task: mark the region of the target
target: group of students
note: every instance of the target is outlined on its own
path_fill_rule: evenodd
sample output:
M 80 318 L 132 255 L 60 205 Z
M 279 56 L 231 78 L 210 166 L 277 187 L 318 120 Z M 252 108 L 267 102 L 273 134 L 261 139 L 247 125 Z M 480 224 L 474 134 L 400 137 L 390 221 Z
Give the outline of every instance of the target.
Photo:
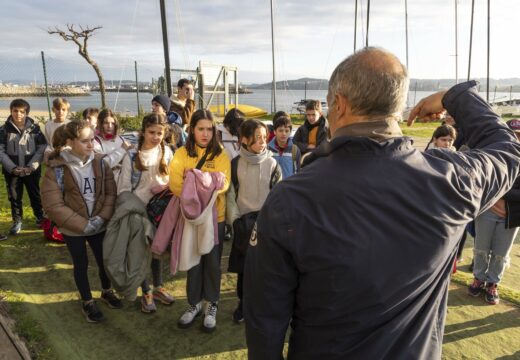
M 457 262 L 462 261 L 462 252 L 464 248 L 466 237 L 468 231 L 474 238 L 473 259 L 469 269 L 473 272 L 474 278 L 468 289 L 468 294 L 477 298 L 484 292 L 484 299 L 488 304 L 495 305 L 500 301 L 498 286 L 510 261 L 510 253 L 520 225 L 520 176 L 508 193 L 488 210 L 479 215 L 473 222 L 469 224 L 461 239 L 457 253 Z M 443 124 L 434 131 L 432 138 L 426 149 L 446 149 L 450 151 L 466 151 L 464 135 L 456 131 L 454 118 L 447 116 Z M 509 128 L 514 131 L 520 141 L 520 119 L 512 119 L 506 122 Z
M 112 265 L 124 258 L 139 245 L 138 257 L 143 264 L 137 277 L 142 293 L 140 303 L 143 314 L 156 312 L 156 301 L 169 306 L 176 300 L 163 286 L 161 259 L 157 250 L 155 235 L 163 234 L 167 219 L 156 223 L 150 231 L 150 219 L 136 218 L 134 212 L 143 214 L 155 195 L 167 192 L 172 196 L 164 210 L 163 219 L 184 218 L 174 227 L 182 233 L 170 244 L 170 248 L 179 250 L 181 266 L 185 259 L 193 260 L 193 253 L 197 253 L 196 260 L 180 270 L 187 270 L 186 294 L 189 305 L 178 321 L 179 328 L 188 328 L 199 314 L 204 313 L 203 330 L 210 332 L 215 330 L 221 279 L 220 265 L 225 234 L 234 234 L 228 270 L 237 274 L 238 305 L 232 316 L 235 322 L 242 323 L 242 286 L 245 257 L 257 215 L 272 188 L 280 181 L 300 171 L 301 158 L 327 138 L 327 122 L 322 114 L 319 100 L 307 103 L 307 119 L 291 140 L 292 124 L 288 114 L 280 112 L 275 115 L 271 130 L 260 120 L 248 119 L 237 109 L 229 110 L 222 124 L 217 125 L 210 111 L 204 110 L 184 113 L 168 111 L 173 103 L 167 96 L 158 95 L 152 99 L 152 113 L 144 116 L 137 143 L 133 145 L 121 136 L 116 114 L 110 110 L 84 109 L 81 120 L 67 120 L 70 105 L 67 100 L 60 98 L 53 100 L 54 119 L 46 123 L 43 131 L 29 116 L 30 106 L 25 100 L 17 99 L 10 104 L 11 115 L 0 129 L 0 158 L 11 204 L 13 224 L 9 232 L 13 236 L 21 231 L 23 184 L 28 191 L 31 204 L 38 226 L 47 217 L 58 227 L 72 259 L 74 279 L 82 301 L 82 310 L 88 322 L 100 322 L 105 318 L 93 299 L 87 274 L 88 262 L 86 243 L 91 248 L 98 266 L 102 289 L 100 301 L 115 309 L 124 306 L 118 295 L 121 285 Z M 141 229 L 137 239 L 124 239 L 121 217 L 127 217 L 127 224 L 137 221 Z M 190 248 L 202 238 L 209 238 L 209 245 L 204 250 Z M 40 186 L 41 163 L 46 164 L 47 168 Z M 129 299 L 135 298 L 138 286 L 133 286 Z M 176 198 L 180 211 L 171 210 Z M 141 209 L 128 210 L 129 204 L 136 205 Z M 153 288 L 146 280 L 151 272 Z M 171 265 L 170 272 L 175 273 L 179 267 Z M 116 254 L 114 243 L 123 248 Z M 193 217 L 192 208 L 198 208 Z

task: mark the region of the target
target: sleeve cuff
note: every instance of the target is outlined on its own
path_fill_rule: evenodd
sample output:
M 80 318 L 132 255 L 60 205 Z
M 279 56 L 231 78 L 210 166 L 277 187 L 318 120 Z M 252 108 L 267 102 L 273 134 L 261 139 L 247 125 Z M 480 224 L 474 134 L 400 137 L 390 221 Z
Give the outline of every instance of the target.
M 475 89 L 479 83 L 479 82 L 473 80 L 461 83 L 454 86 L 447 91 L 442 100 L 443 107 L 449 112 L 449 109 L 459 95 L 465 92 L 470 89 Z M 450 115 L 454 115 L 451 112 Z

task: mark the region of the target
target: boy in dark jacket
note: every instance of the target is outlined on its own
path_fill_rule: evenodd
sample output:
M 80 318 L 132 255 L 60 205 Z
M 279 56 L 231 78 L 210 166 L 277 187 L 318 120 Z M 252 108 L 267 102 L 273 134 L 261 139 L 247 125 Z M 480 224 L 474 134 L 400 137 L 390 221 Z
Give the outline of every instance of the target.
M 20 232 L 22 225 L 23 211 L 22 202 L 24 185 L 27 190 L 37 225 L 41 224 L 44 216 L 41 203 L 39 183 L 41 175 L 41 164 L 46 146 L 46 140 L 38 125 L 28 116 L 30 108 L 29 103 L 22 99 L 16 99 L 11 102 L 10 107 L 11 114 L 6 121 L 4 125 L 0 127 L 0 161 L 2 165 L 2 170 L 7 186 L 8 198 L 11 204 L 11 210 L 13 222 L 9 234 L 14 235 Z
M 321 102 L 318 100 L 309 100 L 306 105 L 306 119 L 304 124 L 298 128 L 294 136 L 293 141 L 298 147 L 303 155 L 317 148 L 321 143 L 327 139 L 328 129 L 328 123 L 322 112 Z

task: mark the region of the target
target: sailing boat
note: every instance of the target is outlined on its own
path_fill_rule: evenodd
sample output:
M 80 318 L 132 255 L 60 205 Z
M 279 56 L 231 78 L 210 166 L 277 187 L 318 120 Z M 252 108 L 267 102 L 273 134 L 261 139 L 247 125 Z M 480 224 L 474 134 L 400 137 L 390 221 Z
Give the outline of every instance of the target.
M 310 99 L 304 98 L 299 101 L 294 103 L 293 109 L 297 111 L 301 114 L 305 114 L 306 110 L 307 103 L 314 100 L 315 99 Z M 324 114 L 328 112 L 328 106 L 327 102 L 323 101 L 321 101 L 322 111 Z
M 316 99 L 308 99 L 307 96 L 307 89 L 308 81 L 305 81 L 304 92 L 304 98 L 297 102 L 294 102 L 293 110 L 294 110 L 301 114 L 305 114 L 306 108 L 308 102 Z M 328 105 L 326 101 L 321 101 L 322 111 L 325 115 L 328 111 Z

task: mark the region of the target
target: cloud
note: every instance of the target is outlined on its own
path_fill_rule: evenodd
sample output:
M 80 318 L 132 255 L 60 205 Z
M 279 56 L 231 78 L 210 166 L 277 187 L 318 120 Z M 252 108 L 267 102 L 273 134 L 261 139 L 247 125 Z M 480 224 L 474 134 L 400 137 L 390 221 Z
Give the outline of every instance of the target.
M 56 25 L 64 27 L 67 23 L 104 26 L 90 41 L 89 52 L 106 72 L 122 73 L 136 61 L 151 74 L 160 75 L 164 66 L 159 1 L 141 1 L 91 0 L 87 1 L 53 0 L 46 1 L 28 0 L 3 3 L 0 24 L 3 45 L 0 49 L 0 79 L 5 78 L 3 73 L 19 72 L 21 59 L 37 59 L 43 49 L 49 58 L 61 60 L 60 67 L 73 69 L 77 75 L 86 66 L 85 75 L 90 74 L 88 67 L 78 55 L 74 44 L 64 42 L 59 36 L 47 35 L 46 29 Z M 200 60 L 237 65 L 249 77 L 257 71 L 260 78 L 271 71 L 271 41 L 270 2 L 266 0 L 204 0 L 194 1 L 166 0 L 168 32 L 172 66 L 195 68 Z M 328 77 L 336 63 L 353 51 L 354 3 L 334 0 L 289 0 L 275 1 L 275 35 L 277 70 L 279 78 L 297 76 Z M 416 0 L 408 2 L 409 22 L 410 67 L 413 77 L 447 77 L 453 74 L 454 60 L 454 8 L 452 0 Z M 506 42 L 514 32 L 515 17 L 520 11 L 520 4 L 505 0 L 494 0 L 493 5 L 493 70 L 496 77 L 520 76 L 518 68 L 512 59 L 518 56 L 518 50 Z M 405 57 L 404 0 L 391 2 L 371 1 L 369 44 L 380 45 L 394 52 L 404 61 Z M 480 76 L 485 74 L 485 2 L 477 2 L 474 44 L 474 72 Z M 460 67 L 466 66 L 469 34 L 469 0 L 459 0 L 459 41 Z M 361 47 L 366 34 L 366 0 L 359 0 L 357 46 Z M 63 70 L 64 77 L 71 73 Z

